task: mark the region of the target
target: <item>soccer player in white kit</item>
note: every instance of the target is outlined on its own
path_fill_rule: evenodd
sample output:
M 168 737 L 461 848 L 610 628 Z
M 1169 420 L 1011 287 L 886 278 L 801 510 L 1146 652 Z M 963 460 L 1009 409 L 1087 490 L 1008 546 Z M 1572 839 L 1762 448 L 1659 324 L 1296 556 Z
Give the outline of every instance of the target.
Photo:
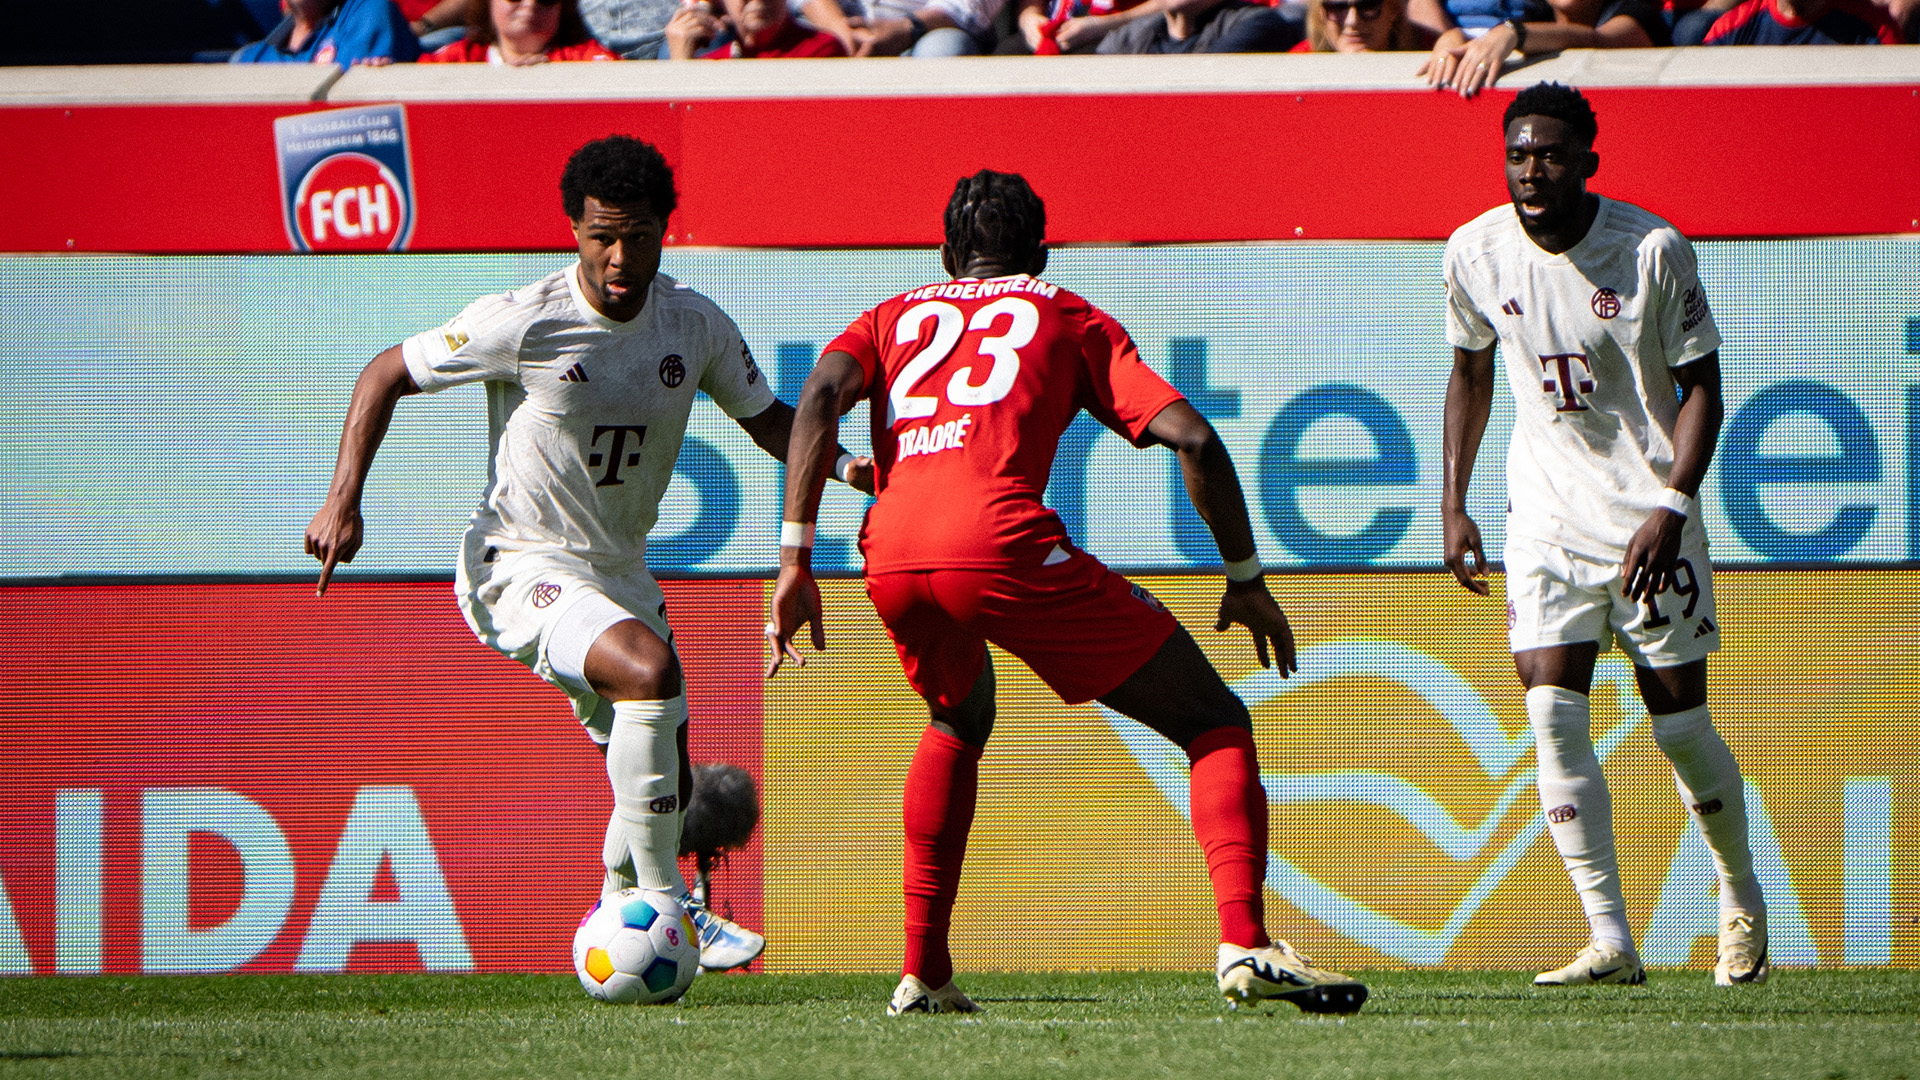
M 522 289 L 477 299 L 451 321 L 379 353 L 355 383 L 329 496 L 306 532 L 306 550 L 323 562 L 317 590 L 323 596 L 336 564 L 351 561 L 363 538 L 359 496 L 398 398 L 475 381 L 486 385 L 492 454 L 489 485 L 465 532 L 455 585 L 465 619 L 485 644 L 525 664 L 568 695 L 592 738 L 603 748 L 616 804 L 606 832 L 604 892 L 637 885 L 679 897 L 700 930 L 702 967 L 717 970 L 746 965 L 763 950 L 764 938 L 709 911 L 691 896 L 677 865 L 681 821 L 692 782 L 687 762 L 686 701 L 663 595 L 644 561 L 646 539 L 672 475 L 696 390 L 704 392 L 766 452 L 784 461 L 793 411 L 774 397 L 733 321 L 712 301 L 658 272 L 667 219 L 677 202 L 671 170 L 654 146 L 612 135 L 576 150 L 561 177 L 562 200 L 578 241 L 580 261 Z M 853 475 L 843 451 L 840 475 Z
M 1719 642 L 1705 534 L 1694 503 L 1721 428 L 1719 336 L 1699 282 L 1692 246 L 1672 225 L 1637 207 L 1585 191 L 1598 166 L 1595 114 L 1578 90 L 1544 83 L 1521 91 L 1503 115 L 1510 204 L 1486 212 L 1452 234 L 1445 255 L 1449 339 L 1455 357 L 1446 397 L 1442 510 L 1446 564 L 1469 591 L 1488 594 L 1482 539 L 1464 505 L 1478 448 L 1491 412 L 1495 343 L 1501 344 L 1516 411 L 1507 467 L 1509 505 L 1505 556 L 1510 641 L 1536 743 L 1541 807 L 1589 919 L 1592 941 L 1568 966 L 1536 976 L 1539 986 L 1645 981 L 1625 915 L 1606 782 L 1590 741 L 1588 696 L 1597 654 L 1616 640 L 1632 661 L 1657 744 L 1673 764 L 1676 785 L 1714 855 L 1719 881 L 1718 985 L 1760 983 L 1768 976 L 1765 905 L 1749 848 L 1742 777 L 1707 708 L 1705 658 Z

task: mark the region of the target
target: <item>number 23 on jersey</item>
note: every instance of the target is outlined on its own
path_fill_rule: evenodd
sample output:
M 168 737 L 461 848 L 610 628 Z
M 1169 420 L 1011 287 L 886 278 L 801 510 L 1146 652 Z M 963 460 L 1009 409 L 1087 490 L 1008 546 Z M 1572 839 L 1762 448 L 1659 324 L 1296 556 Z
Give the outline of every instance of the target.
M 926 321 L 936 320 L 932 338 L 897 374 L 889 386 L 887 425 L 933 415 L 938 407 L 938 396 L 915 392 L 931 372 L 949 358 L 967 331 L 1005 329 L 979 339 L 975 355 L 992 363 L 982 382 L 974 383 L 976 365 L 970 364 L 954 370 L 945 387 L 946 399 L 960 408 L 990 405 L 1003 399 L 1011 391 L 1021 365 L 1017 350 L 1033 341 L 1041 320 L 1033 302 L 1013 295 L 980 307 L 969 320 L 957 306 L 940 300 L 927 300 L 906 310 L 896 324 L 895 344 L 907 345 L 920 339 Z

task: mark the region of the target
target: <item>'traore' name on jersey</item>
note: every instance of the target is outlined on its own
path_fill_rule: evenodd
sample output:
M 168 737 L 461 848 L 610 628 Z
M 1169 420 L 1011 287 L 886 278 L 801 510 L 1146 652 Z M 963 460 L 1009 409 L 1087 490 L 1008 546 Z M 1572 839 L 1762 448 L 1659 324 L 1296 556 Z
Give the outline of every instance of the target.
M 1600 558 L 1618 557 L 1654 507 L 1671 471 L 1678 404 L 1672 370 L 1717 351 L 1720 342 L 1688 241 L 1666 221 L 1631 204 L 1601 197 L 1597 216 L 1582 242 L 1555 256 L 1531 241 L 1511 204 L 1487 211 L 1455 232 L 1447 244 L 1448 341 L 1459 348 L 1482 349 L 1499 340 L 1517 415 L 1508 460 L 1509 534 L 1539 539 Z
M 423 391 L 485 380 L 489 407 L 491 462 L 489 486 L 469 525 L 468 550 L 559 549 L 615 569 L 639 564 L 679 452 L 696 389 L 705 392 L 729 416 L 740 419 L 761 413 L 775 400 L 732 320 L 713 301 L 658 274 L 640 314 L 625 324 L 608 319 L 593 309 L 578 285 L 575 265 L 513 292 L 479 298 L 444 326 L 410 337 L 401 346 L 409 373 Z

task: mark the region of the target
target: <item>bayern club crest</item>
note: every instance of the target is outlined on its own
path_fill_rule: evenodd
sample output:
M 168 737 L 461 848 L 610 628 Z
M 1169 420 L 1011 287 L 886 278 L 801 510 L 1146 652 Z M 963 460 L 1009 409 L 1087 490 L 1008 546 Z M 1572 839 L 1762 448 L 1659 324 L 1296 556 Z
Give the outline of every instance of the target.
M 406 248 L 414 226 L 414 200 L 404 106 L 392 104 L 333 110 L 277 118 L 274 127 L 284 219 L 292 250 L 317 253 L 398 251 Z

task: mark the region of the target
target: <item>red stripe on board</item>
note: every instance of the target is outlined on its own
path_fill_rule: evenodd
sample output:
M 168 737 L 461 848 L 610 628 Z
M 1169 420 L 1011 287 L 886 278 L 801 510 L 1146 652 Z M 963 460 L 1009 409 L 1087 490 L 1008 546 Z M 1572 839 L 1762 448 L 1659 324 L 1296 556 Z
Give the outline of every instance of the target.
M 601 839 L 611 805 L 601 756 L 573 720 L 566 700 L 526 670 L 480 645 L 460 620 L 448 584 L 340 584 L 319 601 L 306 585 L 136 585 L 0 588 L 0 626 L 15 645 L 0 656 L 0 713 L 7 717 L 0 809 L 0 874 L 37 972 L 55 970 L 55 792 L 95 788 L 104 792 L 102 919 L 106 971 L 141 970 L 143 791 L 210 787 L 243 795 L 269 812 L 292 852 L 296 887 L 290 913 L 248 971 L 288 971 L 299 952 L 356 792 L 366 785 L 403 785 L 416 799 L 477 971 L 566 970 L 573 927 L 599 889 Z M 691 695 L 693 759 L 729 761 L 761 774 L 758 582 L 675 582 L 665 585 Z M 239 901 L 241 869 L 231 844 L 197 835 L 189 853 L 190 927 L 202 930 L 223 922 Z M 761 859 L 758 839 L 726 865 L 715 892 L 746 925 L 761 926 Z M 365 943 L 349 954 L 351 970 L 417 969 L 414 945 Z M 381 867 L 370 888 L 371 900 L 393 899 L 392 867 Z

